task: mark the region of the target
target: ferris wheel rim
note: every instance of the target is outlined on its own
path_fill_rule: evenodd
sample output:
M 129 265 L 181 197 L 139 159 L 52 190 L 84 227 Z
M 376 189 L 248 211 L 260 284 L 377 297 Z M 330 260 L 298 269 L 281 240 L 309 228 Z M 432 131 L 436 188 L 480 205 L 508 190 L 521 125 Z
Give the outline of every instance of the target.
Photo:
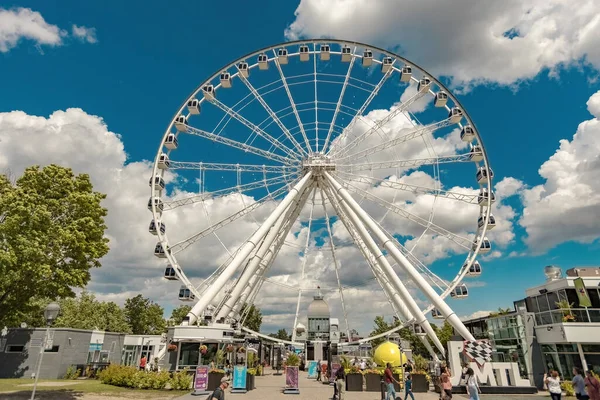
M 480 147 L 482 158 L 483 167 L 490 171 L 489 162 L 486 149 L 478 129 L 467 110 L 448 88 L 437 78 L 415 63 L 393 52 L 363 42 L 331 39 L 308 39 L 281 43 L 265 47 L 246 54 L 220 68 L 212 75 L 198 86 L 188 95 L 178 111 L 171 120 L 164 134 L 155 159 L 152 171 L 152 179 L 163 176 L 163 171 L 158 168 L 159 157 L 163 152 L 163 144 L 165 139 L 172 131 L 176 118 L 184 112 L 188 100 L 198 95 L 204 85 L 216 79 L 222 71 L 228 70 L 245 60 L 256 55 L 281 48 L 312 43 L 314 48 L 308 53 L 316 57 L 318 53 L 316 44 L 328 44 L 351 45 L 371 49 L 385 55 L 401 61 L 419 70 L 431 79 L 433 83 L 446 92 L 455 105 L 461 108 L 467 123 L 473 127 L 477 143 Z M 449 283 L 447 289 L 439 295 L 444 299 L 462 282 L 479 253 L 481 242 L 484 240 L 492 207 L 491 202 L 484 206 L 480 206 L 480 215 L 485 216 L 485 222 L 482 228 L 477 228 L 476 237 L 477 244 L 474 249 L 468 252 L 465 264 L 461 268 L 453 280 Z M 185 273 L 174 256 L 167 251 L 166 255 L 169 262 L 180 270 L 183 278 L 189 282 Z M 167 236 L 159 231 L 157 235 L 160 242 L 168 247 L 169 243 Z M 152 214 L 155 221 L 160 221 L 161 217 L 153 201 L 152 206 Z M 492 175 L 484 186 L 480 184 L 480 188 L 486 188 L 488 193 L 492 193 Z M 431 305 L 424 309 L 426 313 L 435 308 Z M 155 196 L 155 188 L 151 187 L 151 197 Z M 204 102 L 205 98 L 200 98 L 199 103 Z M 352 60 L 358 59 L 353 53 Z M 289 57 L 296 55 L 290 52 Z M 215 85 L 216 89 L 220 85 Z M 411 323 L 407 320 L 406 324 Z M 252 66 L 256 67 L 257 63 Z M 170 153 L 170 150 L 165 153 Z

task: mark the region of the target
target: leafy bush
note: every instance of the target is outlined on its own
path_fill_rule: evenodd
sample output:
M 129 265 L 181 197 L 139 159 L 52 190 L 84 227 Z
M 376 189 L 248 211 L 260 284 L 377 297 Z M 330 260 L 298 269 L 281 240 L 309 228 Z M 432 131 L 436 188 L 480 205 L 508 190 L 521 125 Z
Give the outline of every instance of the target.
M 263 374 L 263 366 L 260 364 L 259 364 L 256 369 L 256 374 L 260 376 L 264 375 Z
M 561 384 L 561 388 L 564 393 L 565 391 L 566 396 L 575 396 L 575 392 L 573 387 L 572 382 L 568 381 L 563 381 Z
M 186 390 L 190 388 L 193 377 L 187 373 L 187 370 L 174 373 L 172 377 L 167 371 L 156 372 L 148 371 L 141 371 L 134 367 L 130 366 L 114 365 L 109 366 L 104 370 L 99 373 L 99 378 L 102 383 L 114 386 L 142 389 L 152 389 L 157 390 L 164 389 L 169 385 L 171 389 L 180 390 Z
M 64 377 L 64 379 L 71 380 L 77 379 L 81 374 L 81 369 L 76 369 L 76 367 L 72 365 L 73 366 L 68 367 L 68 368 Z
M 300 359 L 297 354 L 293 353 L 290 353 L 287 357 L 286 361 L 286 365 L 289 366 L 299 366 L 300 362 Z
M 247 371 L 248 374 L 251 375 L 256 375 L 257 373 L 257 369 L 255 368 L 248 368 Z

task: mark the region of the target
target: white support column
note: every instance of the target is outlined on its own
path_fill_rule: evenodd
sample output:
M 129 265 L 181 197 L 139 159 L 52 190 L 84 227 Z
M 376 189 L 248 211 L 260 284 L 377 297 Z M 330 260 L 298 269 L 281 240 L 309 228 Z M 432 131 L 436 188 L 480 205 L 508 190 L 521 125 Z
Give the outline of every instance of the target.
M 292 328 L 292 336 L 291 340 L 292 342 L 296 342 L 296 334 L 297 336 L 296 329 L 299 313 L 300 304 L 301 300 L 302 292 L 301 288 L 298 292 L 298 296 L 297 303 L 296 311 L 294 321 Z
M 261 262 L 273 243 L 280 233 L 281 228 L 288 219 L 292 217 L 293 212 L 296 208 L 293 203 L 278 219 L 274 225 L 270 229 L 256 253 L 249 262 L 247 266 L 237 282 L 236 283 L 227 300 L 218 311 L 216 319 L 217 321 L 221 318 L 227 316 L 235 304 L 239 299 L 241 294 L 246 287 L 250 279 L 256 272 Z M 301 207 L 302 205 L 298 203 L 297 206 Z
M 427 319 L 416 302 L 412 297 L 387 260 L 355 212 L 348 206 L 347 202 L 339 201 L 339 204 L 342 208 L 346 216 L 350 219 L 365 243 L 374 255 L 382 270 L 394 289 L 396 289 L 394 295 L 400 298 L 396 300 L 398 304 L 404 303 L 419 325 L 421 325 L 425 331 L 431 338 L 434 343 L 444 356 L 445 350 Z M 326 177 L 330 178 L 326 172 Z
M 344 188 L 328 173 L 324 172 L 326 179 L 344 201 L 356 214 L 359 218 L 383 244 L 383 246 L 410 277 L 413 281 L 464 339 L 469 340 L 476 340 L 468 329 L 467 329 L 459 318 L 427 282 L 387 236 L 364 210 L 360 206 Z
M 194 324 L 200 315 L 234 274 L 239 267 L 254 249 L 281 215 L 300 195 L 311 181 L 312 173 L 310 170 L 290 191 L 266 220 L 257 230 L 248 241 L 244 243 L 232 261 L 211 286 L 209 286 L 202 296 L 187 315 L 189 318 L 189 324 Z

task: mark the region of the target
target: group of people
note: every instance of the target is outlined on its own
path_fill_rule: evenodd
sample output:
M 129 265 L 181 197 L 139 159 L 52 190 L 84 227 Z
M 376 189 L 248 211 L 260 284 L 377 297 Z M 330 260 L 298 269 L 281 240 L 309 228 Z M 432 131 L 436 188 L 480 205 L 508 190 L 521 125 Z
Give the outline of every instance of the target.
M 591 368 L 587 371 L 584 378 L 582 369 L 574 366 L 573 371 L 573 375 L 572 384 L 577 400 L 600 400 L 600 382 L 594 375 Z M 550 393 L 552 400 L 560 400 L 562 395 L 561 380 L 558 371 L 554 370 L 544 376 L 544 380 Z

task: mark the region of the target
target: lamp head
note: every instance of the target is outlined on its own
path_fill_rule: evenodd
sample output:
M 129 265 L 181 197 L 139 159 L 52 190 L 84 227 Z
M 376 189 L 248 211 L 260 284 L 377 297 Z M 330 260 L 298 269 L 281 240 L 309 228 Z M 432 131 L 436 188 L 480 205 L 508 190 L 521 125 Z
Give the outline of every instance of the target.
M 48 325 L 50 325 L 55 321 L 58 316 L 60 312 L 60 307 L 57 303 L 53 302 L 46 307 L 44 312 L 44 316 Z

